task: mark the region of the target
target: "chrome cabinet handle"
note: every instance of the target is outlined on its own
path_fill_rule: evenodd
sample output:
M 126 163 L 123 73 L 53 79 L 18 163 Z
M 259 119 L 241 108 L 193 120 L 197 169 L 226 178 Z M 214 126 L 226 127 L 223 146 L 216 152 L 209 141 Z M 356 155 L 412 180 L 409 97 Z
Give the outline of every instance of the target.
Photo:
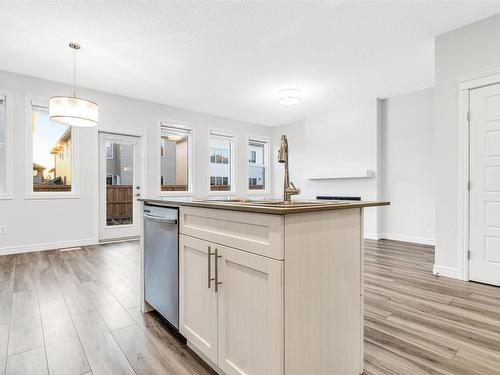
M 215 292 L 218 293 L 219 287 L 219 285 L 223 284 L 219 280 L 219 270 L 218 259 L 223 257 L 222 256 L 218 254 L 218 250 L 216 247 L 215 252 Z
M 213 281 L 216 279 L 212 278 L 211 277 L 211 256 L 216 254 L 217 250 L 213 253 L 211 251 L 211 246 L 208 246 L 208 254 L 207 252 L 208 258 L 208 289 L 212 288 L 211 287 L 211 281 Z M 216 287 L 217 289 L 217 286 Z

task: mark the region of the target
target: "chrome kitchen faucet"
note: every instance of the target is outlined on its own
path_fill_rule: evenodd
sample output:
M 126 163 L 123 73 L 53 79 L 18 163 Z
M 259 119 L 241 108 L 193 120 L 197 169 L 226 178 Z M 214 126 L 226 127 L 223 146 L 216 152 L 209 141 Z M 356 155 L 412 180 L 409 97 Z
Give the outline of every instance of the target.
M 285 164 L 284 179 L 284 192 L 283 199 L 285 203 L 291 202 L 291 196 L 300 194 L 300 189 L 295 187 L 295 186 L 290 180 L 289 176 L 288 155 L 288 143 L 286 135 L 281 135 L 281 141 L 280 148 L 278 154 L 278 162 Z

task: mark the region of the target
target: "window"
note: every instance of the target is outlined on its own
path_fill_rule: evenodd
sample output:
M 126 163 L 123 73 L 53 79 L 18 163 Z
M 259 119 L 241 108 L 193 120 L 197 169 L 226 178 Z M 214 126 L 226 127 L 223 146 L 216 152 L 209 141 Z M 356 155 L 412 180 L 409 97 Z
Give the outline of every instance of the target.
M 213 149 L 211 146 L 211 150 L 210 161 L 211 163 L 222 164 L 229 164 L 229 151 L 226 149 L 222 149 L 213 147 Z
M 107 174 L 106 177 L 106 185 L 113 185 L 113 176 L 114 178 L 113 174 Z
M 106 142 L 106 159 L 110 160 L 114 159 L 114 151 L 113 144 L 110 142 Z
M 229 179 L 228 177 L 218 176 L 211 176 L 210 178 L 210 182 L 211 186 L 214 186 L 221 190 L 224 190 L 223 187 L 225 187 L 229 186 Z
M 160 153 L 160 168 L 159 179 L 161 192 L 191 192 L 191 168 L 192 132 L 192 128 L 187 126 L 173 123 L 169 123 L 161 122 Z
M 257 153 L 255 150 L 250 150 L 249 155 L 249 163 L 251 163 L 255 164 L 256 163 Z
M 234 191 L 233 176 L 234 141 L 234 137 L 229 135 L 220 133 L 212 130 L 210 133 L 210 165 L 209 169 L 210 175 L 210 192 L 227 192 Z
M 71 192 L 72 188 L 73 162 L 72 164 L 73 148 L 72 129 L 70 126 L 50 121 L 47 106 L 44 104 L 32 103 L 31 114 L 32 148 L 32 192 L 38 193 Z
M 5 95 L 0 94 L 0 196 L 7 194 L 7 145 L 7 127 L 6 104 L 6 99 Z
M 263 140 L 249 139 L 248 148 L 248 159 L 249 163 L 248 170 L 248 189 L 254 191 L 263 191 L 267 190 L 267 181 L 268 147 L 268 142 Z

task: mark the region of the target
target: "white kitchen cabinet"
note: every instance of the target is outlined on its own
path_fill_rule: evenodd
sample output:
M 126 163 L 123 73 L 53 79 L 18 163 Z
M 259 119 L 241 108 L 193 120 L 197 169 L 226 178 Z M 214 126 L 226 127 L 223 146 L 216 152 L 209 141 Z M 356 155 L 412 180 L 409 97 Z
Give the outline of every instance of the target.
M 283 374 L 283 350 L 283 262 L 227 247 L 219 247 L 219 280 L 223 283 L 219 286 L 218 299 L 218 345 L 219 349 L 218 366 L 228 375 L 268 375 Z
M 362 210 L 358 208 L 284 215 L 237 212 L 200 208 L 180 207 L 180 331 L 187 339 L 188 345 L 220 374 L 229 375 L 360 375 L 363 371 L 363 333 Z M 218 255 L 217 264 L 214 255 L 209 256 L 209 249 Z M 220 283 L 215 291 L 215 281 Z
M 202 240 L 187 236 L 181 235 L 179 241 L 179 265 L 180 271 L 179 276 L 180 302 L 179 307 L 180 311 L 180 332 L 202 353 L 216 364 L 218 351 L 217 344 L 217 295 L 214 293 L 212 281 L 212 288 L 208 289 L 208 264 L 210 243 Z M 211 255 L 211 269 L 215 265 L 213 257 Z
M 192 345 L 228 375 L 276 375 L 283 374 L 284 357 L 283 332 L 284 328 L 283 315 L 283 262 L 180 234 L 180 323 L 180 331 Z M 210 287 L 208 289 L 208 264 L 210 258 Z M 219 256 L 215 265 L 215 252 Z M 216 280 L 219 284 L 216 291 L 215 284 Z M 209 256 L 209 249 L 213 255 Z

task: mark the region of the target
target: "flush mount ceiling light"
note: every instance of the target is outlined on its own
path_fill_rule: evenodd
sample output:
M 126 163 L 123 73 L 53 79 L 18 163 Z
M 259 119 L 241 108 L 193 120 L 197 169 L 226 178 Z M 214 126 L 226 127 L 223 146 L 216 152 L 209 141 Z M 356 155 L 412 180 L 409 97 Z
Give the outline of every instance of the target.
M 92 127 L 98 125 L 98 116 L 99 108 L 97 104 L 91 101 L 81 98 L 76 97 L 76 51 L 82 47 L 77 43 L 69 43 L 69 47 L 73 49 L 74 58 L 73 81 L 73 96 L 56 96 L 49 99 L 49 116 L 50 120 L 72 126 L 83 127 Z
M 278 101 L 280 105 L 289 106 L 298 104 L 301 102 L 300 91 L 301 90 L 295 89 L 285 89 L 278 92 Z

